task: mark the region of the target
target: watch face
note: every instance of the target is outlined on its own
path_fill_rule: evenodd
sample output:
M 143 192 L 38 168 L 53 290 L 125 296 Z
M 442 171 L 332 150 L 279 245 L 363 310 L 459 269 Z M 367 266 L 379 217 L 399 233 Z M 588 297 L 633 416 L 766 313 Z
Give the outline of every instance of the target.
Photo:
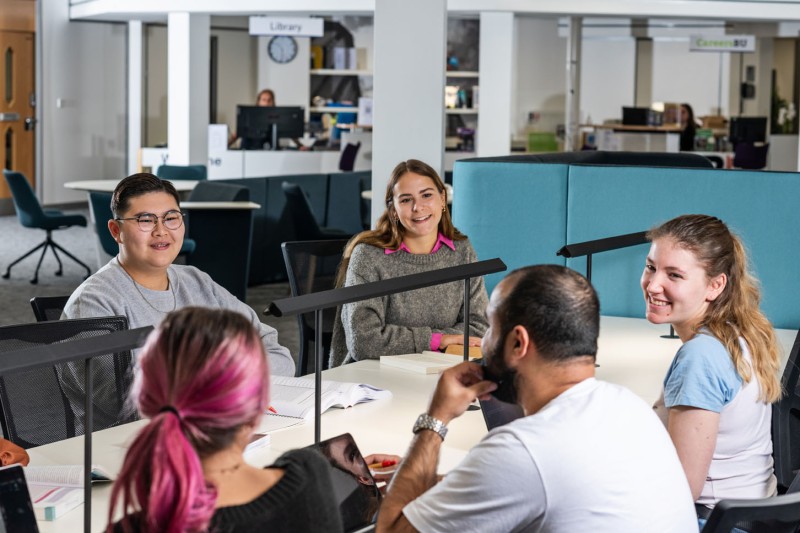
M 268 48 L 268 52 L 271 59 L 278 63 L 287 63 L 291 61 L 296 57 L 298 50 L 298 46 L 296 40 L 290 36 L 275 36 L 269 41 Z

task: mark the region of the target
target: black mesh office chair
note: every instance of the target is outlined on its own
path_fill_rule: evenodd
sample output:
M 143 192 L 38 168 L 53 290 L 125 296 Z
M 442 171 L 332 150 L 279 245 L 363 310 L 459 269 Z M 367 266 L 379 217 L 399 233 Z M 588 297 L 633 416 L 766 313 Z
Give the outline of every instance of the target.
M 48 297 L 41 296 L 31 298 L 30 303 L 32 307 L 35 318 L 39 322 L 59 320 L 69 298 L 69 296 L 54 296 Z
M 718 502 L 712 511 L 706 524 L 702 529 L 702 533 L 730 533 L 735 528 L 752 533 L 794 533 L 800 529 L 800 493 L 796 492 L 769 498 L 750 500 L 722 500 Z
M 334 288 L 336 271 L 348 239 L 339 240 L 326 240 L 291 242 L 282 242 L 282 249 L 292 296 L 297 296 Z M 309 373 L 308 366 L 309 359 L 314 360 L 314 352 L 311 348 L 315 338 L 314 312 L 297 316 L 300 332 L 301 345 L 297 368 L 297 377 Z M 323 313 L 323 370 L 327 368 L 336 309 L 325 309 Z
M 324 240 L 350 238 L 352 235 L 344 231 L 338 229 L 321 227 L 317 221 L 304 191 L 300 185 L 288 182 L 282 182 L 282 188 L 287 201 L 286 205 L 286 209 L 293 223 L 295 231 L 295 238 L 302 241 L 311 240 Z
M 84 363 L 80 361 L 41 368 L 0 377 L 0 425 L 6 438 L 25 448 L 42 445 L 83 434 L 83 415 L 84 411 L 83 376 Z M 127 351 L 100 356 L 94 359 L 93 369 L 94 407 L 93 429 L 98 430 L 135 420 L 137 416 L 125 403 L 132 380 L 131 352 Z M 93 337 L 127 329 L 127 318 L 120 316 L 41 322 L 0 327 L 0 354 L 15 350 L 53 344 L 65 341 Z
M 781 382 L 784 395 L 779 402 L 773 403 L 772 424 L 773 453 L 775 474 L 781 491 L 786 490 L 800 472 L 800 332 L 798 332 L 785 367 Z
M 769 143 L 757 144 L 749 142 L 738 142 L 734 148 L 734 153 L 733 166 L 737 168 L 755 170 L 766 168 Z

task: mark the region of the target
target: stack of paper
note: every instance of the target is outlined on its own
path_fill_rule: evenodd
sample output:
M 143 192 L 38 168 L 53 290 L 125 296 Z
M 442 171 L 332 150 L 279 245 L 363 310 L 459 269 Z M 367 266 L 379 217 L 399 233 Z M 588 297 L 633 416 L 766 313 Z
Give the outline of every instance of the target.
M 381 365 L 389 366 L 405 370 L 422 374 L 432 374 L 439 373 L 463 361 L 463 356 L 437 352 L 425 351 L 420 354 L 408 354 L 381 356 L 380 361 Z

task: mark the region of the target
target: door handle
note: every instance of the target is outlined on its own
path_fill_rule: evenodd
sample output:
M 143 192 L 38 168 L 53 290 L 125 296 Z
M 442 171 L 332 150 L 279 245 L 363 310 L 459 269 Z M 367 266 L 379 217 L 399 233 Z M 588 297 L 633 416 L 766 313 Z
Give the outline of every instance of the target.
M 24 127 L 25 131 L 31 131 L 35 129 L 36 124 L 37 120 L 33 117 L 26 117 L 24 121 Z
M 19 113 L 9 112 L 11 113 L 0 113 L 0 122 L 14 122 L 20 120 L 20 116 Z

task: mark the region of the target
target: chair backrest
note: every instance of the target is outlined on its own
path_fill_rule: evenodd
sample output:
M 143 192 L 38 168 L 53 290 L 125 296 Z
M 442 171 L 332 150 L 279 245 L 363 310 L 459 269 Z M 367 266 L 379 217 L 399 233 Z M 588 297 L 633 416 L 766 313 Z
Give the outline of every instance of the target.
M 310 204 L 308 198 L 300 185 L 284 181 L 282 184 L 282 189 L 286 198 L 286 209 L 294 224 L 295 232 L 295 238 L 302 241 L 309 240 L 320 240 L 322 237 L 322 231 L 314 215 Z
M 722 500 L 717 503 L 710 515 L 701 533 L 730 533 L 736 528 L 742 528 L 751 533 L 794 533 L 800 526 L 800 493 L 793 493 L 774 497 L 754 500 Z
M 18 218 L 22 226 L 34 228 L 40 227 L 45 217 L 44 212 L 39 201 L 26 177 L 21 173 L 4 169 L 3 174 L 9 186 L 12 196 Z
M 189 196 L 189 201 L 249 201 L 250 196 L 248 187 L 212 181 L 202 181 L 195 186 Z
M 335 240 L 324 240 L 284 242 L 281 246 L 292 296 L 297 296 L 317 292 L 334 288 L 337 268 L 341 260 L 348 239 L 337 239 Z M 323 311 L 323 332 L 332 333 L 336 310 L 332 308 Z M 301 326 L 313 330 L 314 326 L 314 313 L 305 313 L 299 317 Z M 301 360 L 298 365 L 299 375 L 305 375 L 308 364 L 308 360 Z M 323 348 L 326 355 L 323 359 L 323 369 L 327 368 L 330 346 L 326 344 Z M 301 359 L 305 354 L 301 350 Z
M 78 361 L 0 376 L 0 425 L 6 438 L 25 448 L 37 446 L 83 434 L 84 392 L 84 362 Z M 92 380 L 95 393 L 93 401 L 93 429 L 98 430 L 134 420 L 136 416 L 125 403 L 133 376 L 130 351 L 102 355 L 94 358 Z M 118 316 L 41 322 L 0 327 L 0 353 L 103 335 L 128 328 L 126 317 Z
M 116 256 L 119 251 L 119 247 L 108 229 L 108 221 L 113 218 L 113 214 L 110 205 L 112 197 L 112 193 L 90 191 L 89 195 L 95 226 L 97 236 L 105 253 L 112 256 Z
M 168 180 L 194 180 L 198 181 L 207 180 L 207 169 L 205 165 L 188 165 L 184 166 L 172 165 L 162 165 L 157 168 L 156 175 L 161 178 Z
M 361 141 L 356 143 L 347 143 L 341 154 L 339 164 L 339 170 L 344 171 L 353 171 L 354 169 L 356 157 L 361 145 Z
M 762 169 L 766 166 L 769 143 L 757 145 L 753 143 L 743 142 L 735 144 L 734 151 L 734 156 L 733 165 L 738 168 L 754 170 Z
M 773 453 L 775 473 L 779 486 L 786 490 L 800 471 L 800 330 L 796 337 L 783 373 L 781 382 L 784 395 L 781 400 L 773 404 L 772 427 Z
M 37 322 L 59 320 L 70 296 L 40 296 L 31 298 L 30 302 Z

